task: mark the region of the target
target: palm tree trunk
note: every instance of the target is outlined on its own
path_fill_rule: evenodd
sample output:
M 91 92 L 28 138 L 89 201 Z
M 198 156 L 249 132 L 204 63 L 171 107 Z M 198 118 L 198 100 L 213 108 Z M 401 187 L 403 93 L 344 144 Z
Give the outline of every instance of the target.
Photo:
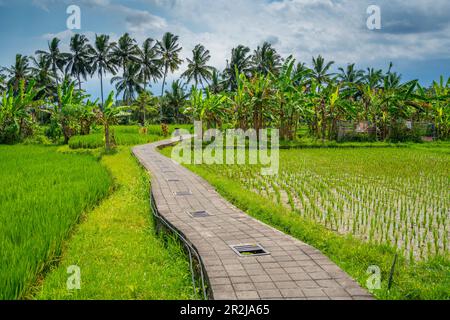
M 53 71 L 56 83 L 57 94 L 58 104 L 59 109 L 61 106 L 61 101 L 60 97 L 58 93 L 59 83 L 57 71 L 55 62 L 54 64 L 53 62 Z
M 103 84 L 103 73 L 101 69 L 100 70 L 100 74 L 101 90 L 101 99 L 102 101 L 101 110 L 103 110 L 104 100 Z
M 168 68 L 169 67 L 165 66 L 164 76 L 163 79 L 162 88 L 161 99 L 164 95 L 165 83 L 167 75 L 168 69 Z M 161 121 L 162 123 L 163 117 L 163 113 L 162 106 L 161 104 L 160 113 Z
M 77 77 L 79 89 L 81 91 L 82 90 L 81 85 L 81 81 L 80 76 L 78 73 Z
M 168 69 L 169 68 L 165 67 L 164 75 L 163 78 L 162 89 L 161 98 L 164 94 L 165 84 L 167 75 Z

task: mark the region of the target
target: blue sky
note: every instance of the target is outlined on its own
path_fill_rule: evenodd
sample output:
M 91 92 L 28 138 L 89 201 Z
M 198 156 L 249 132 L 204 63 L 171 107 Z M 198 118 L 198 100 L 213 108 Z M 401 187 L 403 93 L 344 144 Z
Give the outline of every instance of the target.
M 442 75 L 450 76 L 450 0 L 425 1 L 421 0 L 402 1 L 398 0 L 244 0 L 83 0 L 77 1 L 55 0 L 0 0 L 0 66 L 12 65 L 16 53 L 31 55 L 38 49 L 46 49 L 47 41 L 57 35 L 62 41 L 62 48 L 68 51 L 68 42 L 72 34 L 66 27 L 66 7 L 72 3 L 80 6 L 82 14 L 82 32 L 92 39 L 96 33 L 107 33 L 115 40 L 126 31 L 142 42 L 147 37 L 159 39 L 165 31 L 170 31 L 178 35 L 183 46 L 183 58 L 189 57 L 191 51 L 197 43 L 202 43 L 212 52 L 211 64 L 220 69 L 224 67 L 233 47 L 243 43 L 253 49 L 264 41 L 270 41 L 283 56 L 293 54 L 296 58 L 309 64 L 313 55 L 321 54 L 328 60 L 336 60 L 336 66 L 344 66 L 349 62 L 355 62 L 360 69 L 370 66 L 385 68 L 393 60 L 395 70 L 403 74 L 404 80 L 418 79 L 425 85 Z M 366 26 L 367 8 L 371 3 L 381 7 L 382 30 L 368 30 Z M 99 87 L 97 78 L 83 84 L 90 94 L 98 97 Z M 171 76 L 169 81 L 178 78 L 184 67 L 180 71 Z M 154 91 L 159 92 L 161 84 L 154 84 Z M 107 83 L 106 90 L 113 90 L 112 86 Z

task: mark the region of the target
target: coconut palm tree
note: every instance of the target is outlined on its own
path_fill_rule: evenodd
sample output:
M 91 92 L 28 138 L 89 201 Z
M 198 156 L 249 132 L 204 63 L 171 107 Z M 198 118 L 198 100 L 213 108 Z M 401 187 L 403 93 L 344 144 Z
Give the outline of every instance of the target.
M 168 32 L 163 35 L 162 41 L 158 41 L 156 49 L 161 58 L 161 63 L 163 67 L 163 78 L 162 91 L 161 96 L 165 95 L 164 94 L 165 84 L 167 76 L 169 71 L 173 72 L 177 70 L 183 61 L 179 56 L 182 49 L 178 43 L 179 37 L 169 32 Z
M 361 82 L 363 80 L 364 76 L 364 71 L 355 69 L 355 65 L 354 63 L 352 64 L 348 64 L 346 68 L 346 69 L 340 67 L 337 69 L 341 72 L 337 76 L 340 81 L 349 84 L 357 84 Z
M 39 55 L 36 57 L 32 57 L 31 60 L 34 65 L 30 68 L 32 76 L 36 82 L 36 86 L 39 88 L 44 88 L 42 93 L 48 95 L 46 96 L 50 96 L 57 90 L 55 90 L 53 73 L 51 69 L 52 65 L 50 60 L 44 55 Z
M 372 88 L 378 88 L 382 80 L 383 76 L 383 72 L 381 69 L 377 70 L 376 70 L 373 68 L 367 68 L 366 74 L 365 74 L 364 78 L 364 82 Z
M 7 73 L 9 77 L 8 86 L 12 86 L 15 92 L 19 89 L 19 85 L 21 81 L 25 81 L 29 78 L 30 74 L 29 58 L 20 54 L 16 54 L 15 64 L 8 68 L 3 69 Z
M 319 86 L 330 80 L 331 75 L 332 75 L 329 71 L 331 67 L 334 63 L 334 61 L 329 61 L 331 62 L 326 63 L 324 58 L 320 55 L 316 58 L 313 57 L 313 62 L 312 75 L 311 75 L 319 85 Z
M 7 90 L 7 82 L 6 75 L 5 75 L 1 73 L 0 74 L 0 94 L 1 94 Z M 2 70 L 1 66 L 0 68 L 0 72 Z
M 252 59 L 253 71 L 260 74 L 265 75 L 271 73 L 275 75 L 279 72 L 282 63 L 282 59 L 281 57 L 272 46 L 269 42 L 264 42 L 262 46 L 258 46 L 254 53 Z
M 208 83 L 208 80 L 210 80 L 215 69 L 214 67 L 208 65 L 208 63 L 211 58 L 210 51 L 205 49 L 203 45 L 199 44 L 192 50 L 193 56 L 192 60 L 188 58 L 188 66 L 186 71 L 182 75 L 183 78 L 186 78 L 188 83 L 194 80 L 195 84 L 195 87 L 197 87 L 199 83 L 204 87 L 203 82 Z
M 158 116 L 158 98 L 153 96 L 152 93 L 144 90 L 140 93 L 138 97 L 132 106 L 133 110 L 138 114 L 138 118 L 141 126 L 145 126 L 147 119 L 147 113 L 154 116 Z
M 222 79 L 222 75 L 220 73 L 217 69 L 214 69 L 211 76 L 211 84 L 210 82 L 209 88 L 210 92 L 216 94 L 221 92 L 224 91 L 224 84 Z
M 129 62 L 126 68 L 123 76 L 118 76 L 111 78 L 111 84 L 116 83 L 115 86 L 117 92 L 116 97 L 123 92 L 123 100 L 128 106 L 133 101 L 137 93 L 141 93 L 143 89 L 141 85 L 142 83 L 142 79 L 140 76 L 140 65 L 130 62 Z
M 252 71 L 251 67 L 251 63 L 250 48 L 241 45 L 237 47 L 232 49 L 231 60 L 228 62 L 227 60 L 227 66 L 223 72 L 225 80 L 231 90 L 235 90 L 237 87 L 237 80 L 236 76 L 243 73 L 247 76 L 250 76 Z
M 107 35 L 96 35 L 95 44 L 91 55 L 92 60 L 91 73 L 93 74 L 97 71 L 100 78 L 101 90 L 101 100 L 103 105 L 104 101 L 103 86 L 103 77 L 108 73 L 115 75 L 117 71 L 117 68 L 113 58 L 112 52 L 116 45 L 114 42 L 110 42 L 110 37 Z
M 156 48 L 156 44 L 154 40 L 149 38 L 144 41 L 141 49 L 139 51 L 139 61 L 141 68 L 140 75 L 143 80 L 143 84 L 144 90 L 146 90 L 148 83 L 152 81 L 156 83 L 160 79 L 162 78 L 161 61 L 158 55 Z
M 79 89 L 81 92 L 81 79 L 86 80 L 88 75 L 91 73 L 91 65 L 93 49 L 89 44 L 89 41 L 85 35 L 75 34 L 71 39 L 70 44 L 70 48 L 71 52 L 68 57 L 68 62 L 66 68 L 66 72 L 77 79 Z
M 165 110 L 163 114 L 166 119 L 164 120 L 173 120 L 180 123 L 182 122 L 182 117 L 181 119 L 182 112 L 185 106 L 188 95 L 185 90 L 184 86 L 180 80 L 175 80 L 177 81 L 172 82 L 171 89 L 170 91 L 165 90 L 165 95 L 163 101 L 163 105 Z
M 140 61 L 138 57 L 139 53 L 139 48 L 136 43 L 136 40 L 131 38 L 129 34 L 125 33 L 118 41 L 117 45 L 113 51 L 113 56 L 116 64 L 121 67 L 123 71 L 123 75 L 124 75 L 129 64 L 130 63 L 136 63 Z
M 66 63 L 71 56 L 67 53 L 61 53 L 59 47 L 60 41 L 58 38 L 54 38 L 48 42 L 48 51 L 40 50 L 36 51 L 36 55 L 39 55 L 50 61 L 53 74 L 53 78 L 55 79 L 57 88 L 59 85 L 59 81 L 58 70 L 62 72 Z

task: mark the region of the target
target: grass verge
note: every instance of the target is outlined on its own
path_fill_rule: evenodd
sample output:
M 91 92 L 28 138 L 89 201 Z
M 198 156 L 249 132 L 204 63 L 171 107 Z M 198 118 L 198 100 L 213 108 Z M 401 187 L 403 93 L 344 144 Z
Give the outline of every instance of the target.
M 69 299 L 83 300 L 87 299 L 112 300 L 121 299 L 125 300 L 136 299 L 195 299 L 192 287 L 188 261 L 181 245 L 174 239 L 156 235 L 150 214 L 149 177 L 140 167 L 128 148 L 120 147 L 117 153 L 102 156 L 101 163 L 111 172 L 115 182 L 115 192 L 85 217 L 65 249 L 62 261 L 53 269 L 36 289 L 34 299 Z M 81 290 L 68 291 L 66 285 L 68 277 L 67 267 L 77 265 L 81 271 Z

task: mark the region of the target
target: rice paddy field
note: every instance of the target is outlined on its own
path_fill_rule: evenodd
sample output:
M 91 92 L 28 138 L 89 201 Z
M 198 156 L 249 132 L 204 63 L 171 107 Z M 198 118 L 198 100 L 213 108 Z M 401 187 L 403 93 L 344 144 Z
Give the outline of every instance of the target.
M 32 146 L 19 146 L 0 146 L 0 273 L 0 300 L 9 299 L 20 299 L 25 295 L 40 273 L 44 272 L 57 258 L 61 254 L 63 242 L 70 234 L 84 212 L 90 209 L 109 193 L 112 180 L 107 170 L 92 156 L 78 154 L 68 155 L 58 153 L 56 147 Z
M 304 218 L 317 222 L 329 229 L 341 234 L 350 234 L 366 242 L 387 245 L 397 248 L 404 257 L 413 261 L 424 260 L 436 256 L 449 255 L 450 188 L 450 158 L 449 153 L 430 149 L 400 148 L 391 148 L 369 149 L 360 149 L 316 149 L 284 150 L 280 151 L 280 172 L 278 176 L 263 176 L 259 166 L 249 165 L 203 165 L 202 170 L 218 176 L 226 177 L 242 185 L 246 190 L 254 192 L 265 197 L 267 201 L 285 206 Z

